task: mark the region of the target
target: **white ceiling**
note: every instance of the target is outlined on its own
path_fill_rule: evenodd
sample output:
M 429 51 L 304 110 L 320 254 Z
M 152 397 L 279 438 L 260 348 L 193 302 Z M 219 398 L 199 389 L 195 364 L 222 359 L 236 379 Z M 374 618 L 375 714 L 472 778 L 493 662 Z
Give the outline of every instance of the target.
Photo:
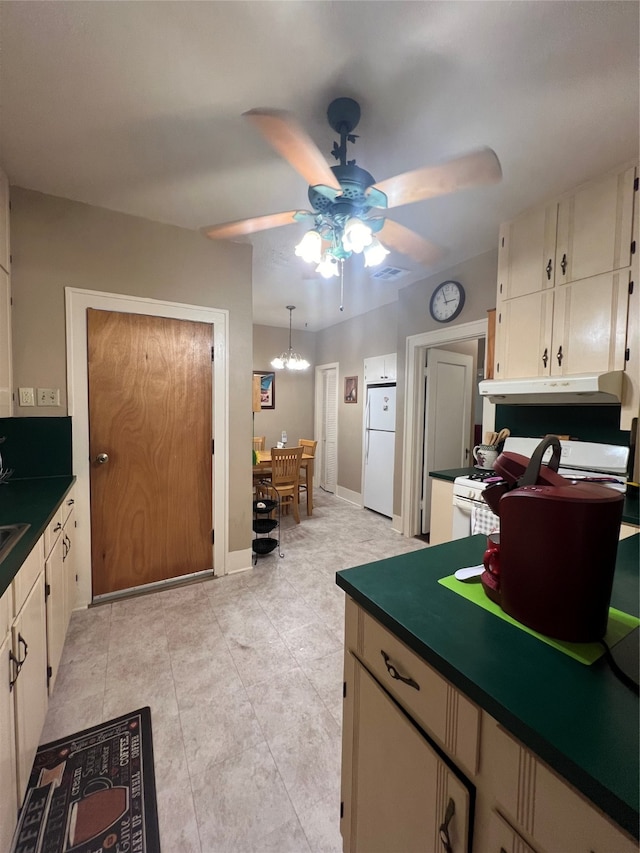
M 330 153 L 335 135 L 326 121 L 326 107 L 335 96 L 352 96 L 361 103 L 360 139 L 348 154 L 379 180 L 488 144 L 499 154 L 505 176 L 501 184 L 398 208 L 392 217 L 448 250 L 440 269 L 495 247 L 499 223 L 533 204 L 638 156 L 638 117 L 639 4 L 635 2 L 483 2 L 335 2 L 310 0 L 206 2 L 21 2 L 0 2 L 0 158 L 13 184 L 191 229 L 261 214 L 308 207 L 305 182 L 240 115 L 249 108 L 270 106 L 293 111 L 333 166 Z M 254 246 L 254 322 L 288 326 L 287 304 L 294 304 L 293 328 L 320 329 L 396 299 L 397 288 L 439 271 L 422 269 L 402 255 L 392 254 L 388 262 L 412 271 L 400 283 L 371 282 L 357 257 L 346 262 L 344 314 L 339 312 L 339 283 L 308 279 L 314 270 L 292 255 L 302 225 L 267 231 L 250 239 Z

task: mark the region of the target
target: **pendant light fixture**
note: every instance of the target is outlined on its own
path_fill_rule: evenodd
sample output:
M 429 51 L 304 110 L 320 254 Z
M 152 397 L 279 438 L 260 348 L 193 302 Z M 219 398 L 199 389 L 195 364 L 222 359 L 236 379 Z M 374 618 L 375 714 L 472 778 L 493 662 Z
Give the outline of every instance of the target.
M 298 353 L 293 351 L 292 344 L 292 312 L 296 307 L 292 305 L 285 306 L 290 313 L 289 324 L 289 345 L 288 350 L 282 353 L 271 361 L 271 366 L 278 370 L 285 369 L 297 371 L 306 370 L 311 364 Z

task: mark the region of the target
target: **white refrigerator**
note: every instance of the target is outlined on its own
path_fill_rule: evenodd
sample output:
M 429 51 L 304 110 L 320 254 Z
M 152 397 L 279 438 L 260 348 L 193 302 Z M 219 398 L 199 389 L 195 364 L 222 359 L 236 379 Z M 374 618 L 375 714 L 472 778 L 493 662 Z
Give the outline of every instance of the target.
M 389 517 L 393 515 L 393 489 L 396 406 L 396 385 L 391 386 L 368 386 L 365 414 L 364 447 L 364 478 L 363 501 L 365 507 Z

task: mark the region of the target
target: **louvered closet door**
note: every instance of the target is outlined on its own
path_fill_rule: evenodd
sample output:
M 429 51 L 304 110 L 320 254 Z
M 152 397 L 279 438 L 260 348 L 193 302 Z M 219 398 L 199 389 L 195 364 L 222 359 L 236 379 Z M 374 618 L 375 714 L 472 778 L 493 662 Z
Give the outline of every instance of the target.
M 320 470 L 320 487 L 326 491 L 334 493 L 336 489 L 337 475 L 337 371 L 334 367 L 323 371 L 322 379 L 322 448 Z

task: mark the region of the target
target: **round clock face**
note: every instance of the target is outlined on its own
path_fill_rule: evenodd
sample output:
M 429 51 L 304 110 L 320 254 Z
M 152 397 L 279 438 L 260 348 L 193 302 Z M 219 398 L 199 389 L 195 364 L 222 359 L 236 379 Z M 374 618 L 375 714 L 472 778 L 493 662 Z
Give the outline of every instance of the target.
M 432 317 L 439 322 L 449 322 L 456 318 L 460 313 L 464 305 L 465 296 L 464 289 L 459 282 L 449 280 L 441 283 L 434 291 L 431 297 L 430 304 L 430 312 Z

